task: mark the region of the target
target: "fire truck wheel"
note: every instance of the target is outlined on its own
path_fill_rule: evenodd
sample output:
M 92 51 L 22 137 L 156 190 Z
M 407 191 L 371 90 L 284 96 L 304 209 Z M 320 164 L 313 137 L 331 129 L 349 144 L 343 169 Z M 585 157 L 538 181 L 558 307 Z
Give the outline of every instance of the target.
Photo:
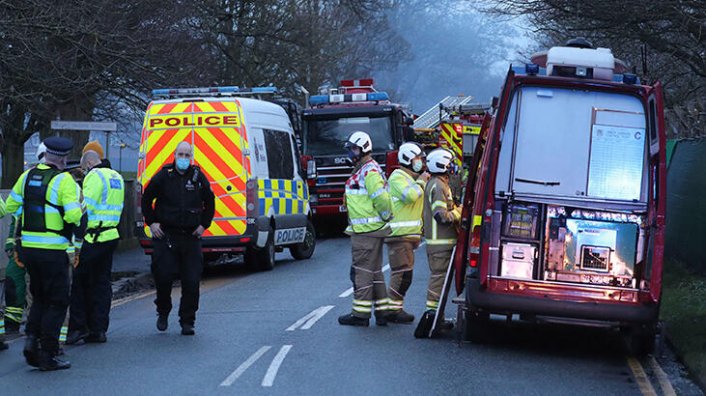
M 463 340 L 475 343 L 483 343 L 488 342 L 491 333 L 490 326 L 489 313 L 476 311 L 466 310 L 465 312 L 465 316 L 462 328 L 462 332 Z
M 623 338 L 627 352 L 632 356 L 641 357 L 654 352 L 655 348 L 656 334 L 656 325 L 643 325 L 645 326 L 636 325 L 628 327 L 622 329 Z
M 308 259 L 313 255 L 316 245 L 316 233 L 313 225 L 311 221 L 307 221 L 306 229 L 306 233 L 305 237 L 304 242 L 294 245 L 290 247 L 290 252 L 293 257 L 297 260 L 301 260 Z
M 264 247 L 260 248 L 247 248 L 245 259 L 247 265 L 254 270 L 259 271 L 269 271 L 273 269 L 275 265 L 275 247 L 272 233 L 270 233 Z

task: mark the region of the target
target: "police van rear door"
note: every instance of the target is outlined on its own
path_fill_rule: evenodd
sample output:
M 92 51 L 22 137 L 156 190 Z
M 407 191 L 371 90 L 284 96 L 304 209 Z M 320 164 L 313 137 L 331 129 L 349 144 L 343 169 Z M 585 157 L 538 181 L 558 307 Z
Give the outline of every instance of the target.
M 184 99 L 152 102 L 146 112 L 140 149 L 140 161 L 138 165 L 138 179 L 144 188 L 157 171 L 173 161 L 173 154 L 179 142 L 188 141 L 194 147 L 194 160 L 211 183 L 211 187 L 216 197 L 214 221 L 208 230 L 204 233 L 204 237 L 222 237 L 242 235 L 246 228 L 246 189 L 245 185 L 250 173 L 250 163 L 247 155 L 248 145 L 241 106 L 236 99 L 207 98 L 203 99 Z M 148 227 L 145 228 L 146 235 L 150 236 Z

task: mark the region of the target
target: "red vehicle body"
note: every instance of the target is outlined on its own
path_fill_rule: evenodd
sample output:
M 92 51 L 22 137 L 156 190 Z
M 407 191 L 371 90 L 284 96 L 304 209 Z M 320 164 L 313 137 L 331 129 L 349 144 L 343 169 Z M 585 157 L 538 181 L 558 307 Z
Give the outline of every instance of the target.
M 462 324 L 466 339 L 482 340 L 486 334 L 490 314 L 519 315 L 520 319 L 607 325 L 624 330 L 631 349 L 640 354 L 653 349 L 662 287 L 666 197 L 665 130 L 661 84 L 641 85 L 634 74 L 616 74 L 622 71 L 618 60 L 607 73 L 576 47 L 560 54 L 579 55 L 577 60 L 551 63 L 551 58 L 533 57 L 534 63 L 508 72 L 495 115 L 483 127 L 477 152 L 480 157 L 471 168 L 478 170 L 469 177 L 462 224 L 455 259 L 457 289 L 465 289 Z
M 370 134 L 373 144 L 373 157 L 385 171 L 388 176 L 397 166 L 397 149 L 409 135 L 412 120 L 401 105 L 391 103 L 387 94 L 375 90 L 372 79 L 341 80 L 341 86 L 325 95 L 312 96 L 309 101 L 311 107 L 304 110 L 302 116 L 303 125 L 301 139 L 302 148 L 301 165 L 307 177 L 310 196 L 310 203 L 315 222 L 345 221 L 346 215 L 343 200 L 345 182 L 352 172 L 352 167 L 343 146 L 347 138 L 352 132 L 360 130 Z

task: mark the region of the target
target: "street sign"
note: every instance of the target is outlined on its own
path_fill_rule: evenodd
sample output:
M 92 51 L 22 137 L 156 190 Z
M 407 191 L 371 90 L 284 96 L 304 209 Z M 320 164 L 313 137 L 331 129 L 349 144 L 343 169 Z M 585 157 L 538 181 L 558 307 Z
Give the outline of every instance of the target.
M 94 131 L 115 132 L 117 129 L 117 124 L 114 122 L 103 122 L 81 121 L 62 121 L 53 120 L 51 123 L 51 130 L 71 130 Z

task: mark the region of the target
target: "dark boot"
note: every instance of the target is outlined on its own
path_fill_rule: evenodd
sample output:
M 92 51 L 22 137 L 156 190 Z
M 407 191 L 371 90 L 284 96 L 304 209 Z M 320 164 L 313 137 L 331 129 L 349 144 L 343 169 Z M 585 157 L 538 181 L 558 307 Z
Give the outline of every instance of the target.
M 158 315 L 158 320 L 157 318 L 156 326 L 159 331 L 166 331 L 168 327 L 168 316 L 166 315 Z
M 187 323 L 182 323 L 181 326 L 181 334 L 184 335 L 195 335 L 194 325 Z
M 415 316 L 407 312 L 402 309 L 389 313 L 387 317 L 388 321 L 394 323 L 398 323 L 411 324 L 415 320 Z
M 10 319 L 6 319 L 5 324 L 6 335 L 7 334 L 15 334 L 19 333 L 20 327 L 20 323 Z
M 68 345 L 72 345 L 76 344 L 82 340 L 86 340 L 84 339 L 89 335 L 87 331 L 81 330 L 73 330 L 71 331 L 70 331 L 66 339 L 65 344 Z
M 414 334 L 415 338 L 429 338 L 429 333 L 433 324 L 434 319 L 436 312 L 435 310 L 427 310 L 422 316 L 415 330 Z
M 388 313 L 385 311 L 376 311 L 375 314 L 375 321 L 377 326 L 387 326 L 388 320 Z
M 8 344 L 4 341 L 0 341 L 0 351 L 5 350 L 7 350 L 9 348 Z
M 339 324 L 344 325 L 365 327 L 369 326 L 369 318 L 362 318 L 355 316 L 352 314 L 347 314 L 339 317 L 338 320 Z
M 23 350 L 23 354 L 28 365 L 35 367 L 39 367 L 38 346 L 38 340 L 36 336 L 32 335 L 27 335 L 26 337 L 25 344 Z
M 90 332 L 86 338 L 85 336 L 85 342 L 88 343 L 103 343 L 107 342 L 107 337 L 105 332 Z
M 40 350 L 39 355 L 39 369 L 42 371 L 51 371 L 67 369 L 71 367 L 70 362 L 66 361 L 60 359 L 52 353 L 44 350 Z

